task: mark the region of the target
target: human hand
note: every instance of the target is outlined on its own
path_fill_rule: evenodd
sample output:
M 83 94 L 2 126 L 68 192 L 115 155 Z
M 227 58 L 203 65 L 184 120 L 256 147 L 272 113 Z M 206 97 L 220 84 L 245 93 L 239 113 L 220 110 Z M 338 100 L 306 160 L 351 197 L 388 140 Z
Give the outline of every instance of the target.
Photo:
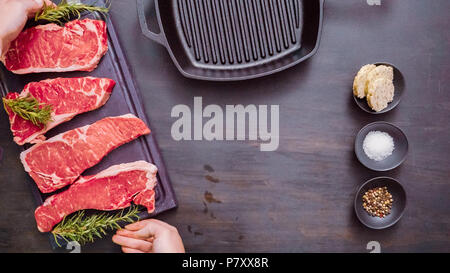
M 34 16 L 34 14 L 43 8 L 44 4 L 49 5 L 54 5 L 54 3 L 49 0 L 0 0 L 0 59 L 3 60 L 3 56 L 7 51 L 11 42 L 17 37 L 22 30 L 26 23 L 27 19 Z
M 154 219 L 148 219 L 125 226 L 125 228 L 117 231 L 111 240 L 115 243 L 122 246 L 122 251 L 126 253 L 184 253 L 185 251 L 182 240 L 176 228 L 164 222 Z

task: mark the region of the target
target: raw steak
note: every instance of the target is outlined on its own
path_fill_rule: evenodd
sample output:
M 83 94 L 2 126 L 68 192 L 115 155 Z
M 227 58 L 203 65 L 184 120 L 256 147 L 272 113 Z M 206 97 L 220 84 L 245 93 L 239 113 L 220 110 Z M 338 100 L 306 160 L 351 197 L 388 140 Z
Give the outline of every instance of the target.
M 15 142 L 20 145 L 27 143 L 38 143 L 45 140 L 44 134 L 49 130 L 58 125 L 71 119 L 78 114 L 96 109 L 104 105 L 109 98 L 115 84 L 114 80 L 104 78 L 84 77 L 82 78 L 62 78 L 50 79 L 38 82 L 32 82 L 26 85 L 21 93 L 10 93 L 5 97 L 8 99 L 13 99 L 30 95 L 34 97 L 40 102 L 52 106 L 52 120 L 44 126 L 35 125 L 30 121 L 24 119 L 7 108 L 8 113 L 11 126 L 10 127 L 13 133 Z
M 5 55 L 4 62 L 6 68 L 14 73 L 19 74 L 42 72 L 86 71 L 91 71 L 95 69 L 101 58 L 106 52 L 108 48 L 107 43 L 107 35 L 105 22 L 100 20 L 85 19 L 69 21 L 64 27 L 53 24 L 40 25 L 24 30 L 12 43 Z
M 145 206 L 149 213 L 154 212 L 155 198 L 155 193 L 153 189 L 156 183 L 156 175 L 157 169 L 154 165 L 144 161 L 139 161 L 135 162 L 112 166 L 96 175 L 81 177 L 72 185 L 66 190 L 50 197 L 39 207 L 35 210 L 35 217 L 38 229 L 42 232 L 48 232 L 66 216 L 76 211 L 85 209 L 108 210 L 113 210 L 122 209 L 128 207 L 132 201 L 136 204 Z
M 107 154 L 114 149 L 142 135 L 150 133 L 149 129 L 143 121 L 131 114 L 127 114 L 116 117 L 108 117 L 91 124 L 59 134 L 24 151 L 20 154 L 20 158 L 25 169 L 34 180 L 41 192 L 46 193 L 54 191 L 72 183 L 80 176 L 83 171 L 97 164 Z

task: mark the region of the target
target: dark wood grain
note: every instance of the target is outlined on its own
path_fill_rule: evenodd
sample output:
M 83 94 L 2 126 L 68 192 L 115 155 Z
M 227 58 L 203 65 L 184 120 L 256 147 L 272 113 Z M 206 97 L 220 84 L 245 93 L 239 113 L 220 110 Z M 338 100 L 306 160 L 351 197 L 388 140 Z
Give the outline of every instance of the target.
M 365 1 L 353 0 L 341 1 L 326 1 L 324 26 L 320 49 L 312 59 L 278 74 L 245 82 L 219 83 L 190 80 L 181 76 L 172 63 L 165 49 L 140 34 L 134 1 L 114 1 L 111 14 L 144 101 L 147 113 L 160 146 L 179 201 L 179 208 L 158 217 L 178 228 L 188 251 L 199 252 L 236 251 L 311 252 L 365 252 L 366 243 L 373 240 L 379 241 L 384 252 L 450 252 L 450 122 L 450 98 L 449 81 L 450 63 L 449 0 L 423 1 L 419 0 L 383 1 L 381 6 L 368 6 Z M 179 104 L 192 105 L 194 96 L 202 96 L 205 104 L 275 104 L 280 105 L 280 146 L 276 152 L 260 152 L 258 143 L 246 141 L 221 142 L 195 141 L 174 142 L 169 132 L 174 119 L 169 116 L 172 106 Z M 18 158 L 19 148 L 12 143 L 5 114 L 0 114 L 0 145 L 3 150 L 3 158 L 0 162 L 0 252 L 37 252 L 50 251 L 46 236 L 39 233 L 35 227 L 32 196 L 25 182 L 26 177 Z M 380 175 L 392 176 L 403 184 L 407 192 L 408 202 L 404 216 L 396 225 L 385 230 L 370 230 L 359 223 L 353 211 L 353 200 L 357 187 L 367 180 Z M 350 89 L 353 77 L 362 64 L 383 61 L 393 63 L 402 71 L 406 82 L 405 94 L 399 106 L 388 114 L 373 116 L 362 111 L 354 104 Z M 365 168 L 356 160 L 353 149 L 354 136 L 362 126 L 377 119 L 392 122 L 403 129 L 408 136 L 410 149 L 407 159 L 398 169 L 378 174 Z M 105 252 L 120 251 L 108 238 L 81 250 L 88 252 Z

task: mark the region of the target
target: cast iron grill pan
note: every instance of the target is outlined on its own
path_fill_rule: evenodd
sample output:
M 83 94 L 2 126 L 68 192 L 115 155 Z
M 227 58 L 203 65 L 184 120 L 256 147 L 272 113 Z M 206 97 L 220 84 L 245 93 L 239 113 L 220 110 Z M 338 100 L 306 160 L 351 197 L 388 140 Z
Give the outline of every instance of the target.
M 116 116 L 128 113 L 132 113 L 144 121 L 152 131 L 149 135 L 141 137 L 114 150 L 103 159 L 100 163 L 85 171 L 83 175 L 95 174 L 113 165 L 141 160 L 145 160 L 154 164 L 158 167 L 158 181 L 155 191 L 155 210 L 150 216 L 143 207 L 139 215 L 141 219 L 150 217 L 176 207 L 177 203 L 172 186 L 154 136 L 153 128 L 149 123 L 140 100 L 140 94 L 134 83 L 111 20 L 99 14 L 93 14 L 88 17 L 106 21 L 108 33 L 108 51 L 94 71 L 90 72 L 44 73 L 21 75 L 16 75 L 8 71 L 1 64 L 0 75 L 0 91 L 3 96 L 10 92 L 20 92 L 26 84 L 32 81 L 38 81 L 49 78 L 64 77 L 78 77 L 89 76 L 110 78 L 116 81 L 116 85 L 113 90 L 110 98 L 105 105 L 96 110 L 76 116 L 75 118 L 56 127 L 45 134 L 48 138 L 71 129 L 90 124 L 108 116 Z M 45 194 L 41 193 L 32 179 L 28 177 L 27 181 L 31 187 L 37 206 L 41 205 L 46 198 L 55 193 Z M 95 241 L 95 244 L 103 244 L 105 249 L 114 244 L 109 239 Z M 59 247 L 50 233 L 50 242 L 53 249 Z M 88 251 L 90 245 L 82 246 L 82 251 Z M 98 5 L 104 5 L 103 1 L 96 1 Z M 61 240 L 60 245 L 64 247 L 66 242 Z M 11 139 L 11 145 L 16 145 Z M 24 148 L 30 148 L 27 144 Z
M 148 29 L 145 16 L 146 12 L 143 0 L 137 0 L 140 20 L 142 30 L 145 35 L 165 46 L 177 67 L 183 75 L 191 78 L 207 80 L 242 80 L 270 74 L 284 69 L 305 60 L 314 54 L 318 47 L 322 18 L 323 0 L 193 0 L 175 0 L 155 1 L 155 5 L 160 31 L 159 35 Z

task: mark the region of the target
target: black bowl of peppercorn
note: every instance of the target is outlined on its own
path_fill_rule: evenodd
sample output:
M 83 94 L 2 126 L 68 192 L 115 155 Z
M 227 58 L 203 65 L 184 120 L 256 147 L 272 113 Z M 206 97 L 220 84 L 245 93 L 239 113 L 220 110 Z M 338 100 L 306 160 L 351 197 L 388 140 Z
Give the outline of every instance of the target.
M 402 216 L 406 205 L 406 193 L 402 185 L 395 179 L 388 177 L 376 177 L 365 182 L 358 190 L 354 202 L 354 206 L 357 217 L 365 226 L 374 229 L 383 229 L 391 226 L 398 222 Z

